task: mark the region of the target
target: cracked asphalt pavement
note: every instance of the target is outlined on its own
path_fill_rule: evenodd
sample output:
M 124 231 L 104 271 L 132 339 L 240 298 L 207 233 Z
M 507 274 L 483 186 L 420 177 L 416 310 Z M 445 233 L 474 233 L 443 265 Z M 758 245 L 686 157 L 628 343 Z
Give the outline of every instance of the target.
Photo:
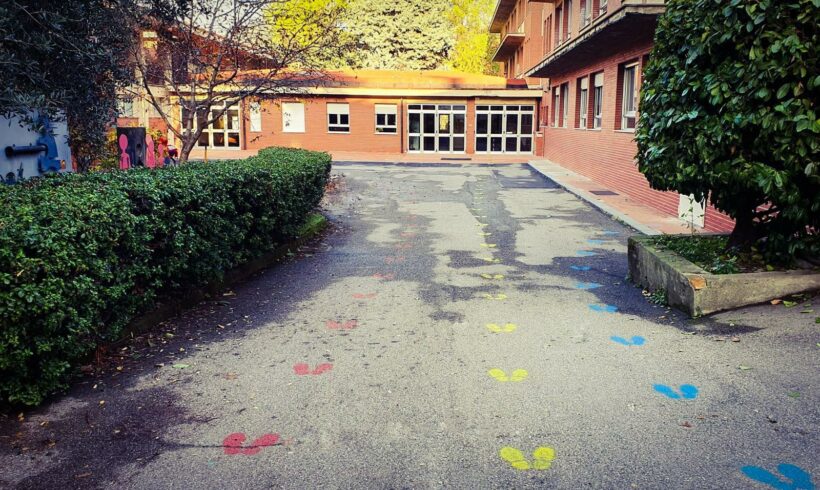
M 816 481 L 820 476 L 818 433 L 818 300 L 809 298 L 794 308 L 765 304 L 694 320 L 652 302 L 627 281 L 626 238 L 633 232 L 521 165 L 335 165 L 335 188 L 323 203 L 331 229 L 292 257 L 107 354 L 113 360 L 40 408 L 0 418 L 0 488 L 222 489 L 227 488 L 491 488 L 710 489 L 811 488 L 789 484 L 796 472 L 779 464 L 794 464 Z

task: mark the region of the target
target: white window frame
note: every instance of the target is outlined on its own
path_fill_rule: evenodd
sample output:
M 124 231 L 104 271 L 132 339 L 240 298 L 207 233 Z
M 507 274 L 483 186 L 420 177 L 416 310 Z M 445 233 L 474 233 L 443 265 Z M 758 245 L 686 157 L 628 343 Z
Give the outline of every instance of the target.
M 566 82 L 560 86 L 561 93 L 562 115 L 561 127 L 565 128 L 569 127 L 568 125 L 569 113 L 569 84 L 570 83 Z
M 564 14 L 563 5 L 557 9 L 558 11 L 556 16 L 557 22 L 557 40 L 558 40 L 557 44 L 560 45 L 564 42 L 564 36 L 563 34 L 564 30 L 563 26 L 564 18 Z
M 136 117 L 134 107 L 134 99 L 131 97 L 122 97 L 117 99 L 117 112 L 118 117 L 127 118 L 132 118 Z
M 231 105 L 220 117 L 222 128 L 214 128 L 215 121 L 202 130 L 199 139 L 196 144 L 196 148 L 220 149 L 229 150 L 240 150 L 242 147 L 242 123 L 241 111 L 239 105 Z M 195 116 L 192 121 L 192 131 L 195 132 L 199 129 L 199 117 Z M 211 112 L 221 110 L 223 106 L 215 105 L 205 117 L 205 121 L 211 118 Z M 231 147 L 228 143 L 231 135 L 235 136 L 237 141 L 237 145 Z M 218 146 L 214 143 L 218 135 L 220 135 L 224 144 Z M 232 121 L 229 119 L 230 115 L 234 110 L 236 119 Z M 203 138 L 207 138 L 208 144 L 206 145 L 201 144 Z
M 580 0 L 583 2 L 582 6 L 580 10 L 580 27 L 584 28 L 591 23 L 592 9 L 592 4 L 593 0 Z
M 589 104 L 589 77 L 585 76 L 580 80 L 579 101 L 579 120 L 578 129 L 587 129 Z
M 604 80 L 603 72 L 600 72 L 593 75 L 593 96 L 592 100 L 593 108 L 593 129 L 602 129 L 603 100 Z
M 621 125 L 620 129 L 623 131 L 634 131 L 637 123 L 638 89 L 637 85 L 638 79 L 638 62 L 633 62 L 623 66 L 622 71 L 622 95 L 621 118 Z M 631 73 L 631 87 L 627 87 L 627 73 Z M 628 88 L 631 88 L 630 93 L 626 93 Z
M 397 104 L 375 104 L 374 111 L 375 134 L 397 134 Z M 382 124 L 379 121 L 379 116 L 384 116 Z M 390 123 L 391 115 L 392 117 L 392 123 Z
M 282 133 L 305 133 L 305 106 L 303 102 L 284 102 L 281 104 L 282 112 Z
M 599 16 L 607 12 L 607 0 L 600 0 L 599 7 Z
M 467 107 L 465 103 L 445 104 L 414 103 L 409 105 L 406 112 L 407 134 L 407 153 L 432 153 L 465 154 L 467 149 Z M 433 131 L 427 131 L 427 127 L 424 122 L 425 115 L 434 115 Z M 415 114 L 419 119 L 419 132 L 411 131 L 411 118 Z M 424 150 L 425 138 L 433 138 L 433 150 Z M 455 121 L 457 117 L 463 121 L 463 132 L 456 132 L 455 127 Z M 410 150 L 412 138 L 418 138 L 419 150 Z M 441 125 L 442 117 L 449 121 L 447 131 L 441 131 Z M 442 139 L 446 140 L 449 149 L 441 149 L 441 143 Z M 457 142 L 462 144 L 463 150 L 454 150 Z
M 326 104 L 327 118 L 327 132 L 330 134 L 346 134 L 350 133 L 350 108 L 348 103 L 333 103 L 329 102 Z
M 534 154 L 534 140 L 533 135 L 537 123 L 536 118 L 536 106 L 531 104 L 523 104 L 519 105 L 511 104 L 502 106 L 498 104 L 493 105 L 489 104 L 480 104 L 476 106 L 475 136 L 476 142 L 475 153 L 480 154 Z M 501 115 L 501 132 L 493 134 L 491 116 L 491 115 Z M 487 118 L 486 133 L 479 133 L 478 117 L 484 114 Z M 514 132 L 507 128 L 508 115 L 515 115 L 517 119 L 517 127 Z M 501 138 L 501 151 L 492 151 L 492 138 Z M 522 132 L 523 121 L 524 117 L 529 117 L 531 130 L 527 133 Z M 486 139 L 486 151 L 478 150 L 478 139 Z M 507 141 L 515 138 L 515 151 L 507 151 Z M 522 141 L 528 142 L 530 150 L 522 150 Z
M 571 39 L 572 35 L 572 20 L 573 14 L 572 10 L 573 4 L 572 0 L 565 0 L 564 4 L 564 8 L 566 13 L 567 18 L 566 22 L 567 26 L 567 31 L 566 40 Z

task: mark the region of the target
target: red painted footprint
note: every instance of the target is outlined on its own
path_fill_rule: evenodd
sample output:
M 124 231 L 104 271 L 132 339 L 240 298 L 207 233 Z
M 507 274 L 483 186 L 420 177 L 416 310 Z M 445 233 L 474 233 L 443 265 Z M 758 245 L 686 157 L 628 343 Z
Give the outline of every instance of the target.
M 348 320 L 343 323 L 332 320 L 326 321 L 326 325 L 328 329 L 339 330 L 350 330 L 356 328 L 358 325 L 357 320 L 353 319 L 354 320 Z
M 402 242 L 394 245 L 394 248 L 400 250 L 407 250 L 412 248 L 414 244 L 410 243 Z
M 355 293 L 351 296 L 355 299 L 374 299 L 377 295 L 377 293 Z
M 416 236 L 418 234 L 415 232 L 401 232 L 400 235 L 401 237 L 406 238 L 411 238 Z
M 277 444 L 279 440 L 279 434 L 264 434 L 252 442 L 250 446 L 242 446 L 247 437 L 244 433 L 232 433 L 225 437 L 223 443 L 224 453 L 228 455 L 235 455 L 239 454 L 246 455 L 254 455 L 260 452 L 262 448 L 272 446 Z
M 372 275 L 372 277 L 376 279 L 387 280 L 392 280 L 396 277 L 394 273 L 389 273 L 385 274 L 381 273 L 377 273 Z
M 318 364 L 316 368 L 311 371 L 310 366 L 305 363 L 297 363 L 293 367 L 295 374 L 300 375 L 319 375 L 332 370 L 333 366 L 331 363 L 326 363 Z

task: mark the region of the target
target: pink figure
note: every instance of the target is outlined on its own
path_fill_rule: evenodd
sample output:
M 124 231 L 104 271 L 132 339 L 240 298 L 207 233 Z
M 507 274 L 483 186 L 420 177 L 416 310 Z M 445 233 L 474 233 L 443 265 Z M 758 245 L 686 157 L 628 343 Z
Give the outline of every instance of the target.
M 154 168 L 156 165 L 156 158 L 154 150 L 154 142 L 150 134 L 146 136 L 146 167 L 150 168 Z
M 157 154 L 160 159 L 157 163 L 158 165 L 162 162 L 162 166 L 165 166 L 166 152 L 166 147 L 163 143 L 161 138 L 157 147 Z
M 119 135 L 119 146 L 121 150 L 120 161 L 120 169 L 123 170 L 130 168 L 131 164 L 130 158 L 126 151 L 128 144 L 128 137 L 124 134 Z

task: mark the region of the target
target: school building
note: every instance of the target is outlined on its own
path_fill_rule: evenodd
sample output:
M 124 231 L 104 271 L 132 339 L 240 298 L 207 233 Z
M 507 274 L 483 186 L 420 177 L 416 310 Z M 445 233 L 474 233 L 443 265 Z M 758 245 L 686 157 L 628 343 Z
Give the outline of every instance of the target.
M 664 0 L 498 0 L 489 30 L 501 36 L 501 42 L 493 60 L 502 63 L 506 77 L 528 81 L 531 86 L 540 85 L 542 92 L 538 133 L 543 135 L 538 154 L 550 161 L 599 183 L 602 187 L 622 194 L 671 216 L 680 216 L 680 210 L 689 205 L 689 199 L 675 193 L 654 191 L 636 167 L 634 133 L 640 113 L 638 104 L 643 70 L 649 58 L 658 17 L 664 10 Z M 732 229 L 733 220 L 707 206 L 702 224 L 706 230 L 724 231 Z

